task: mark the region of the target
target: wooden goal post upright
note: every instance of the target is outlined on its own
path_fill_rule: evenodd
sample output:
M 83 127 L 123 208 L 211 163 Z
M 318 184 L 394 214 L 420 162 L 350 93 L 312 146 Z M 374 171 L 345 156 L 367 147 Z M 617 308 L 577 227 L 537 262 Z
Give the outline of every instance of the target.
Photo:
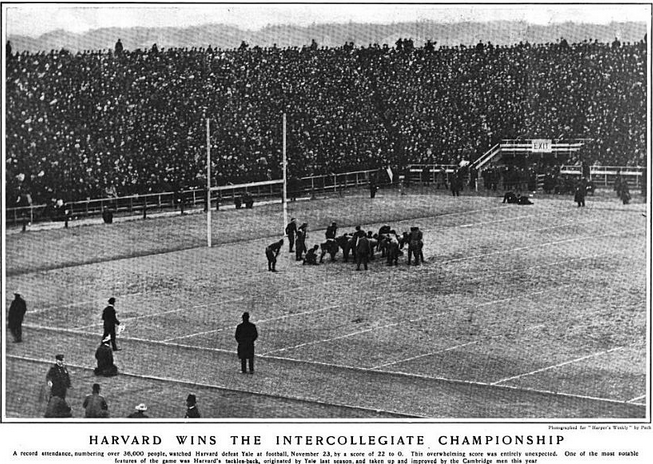
M 207 186 L 206 191 L 207 199 L 206 197 L 207 205 L 206 211 L 207 213 L 207 245 L 210 249 L 212 245 L 211 238 L 211 165 L 210 142 L 210 120 L 208 117 L 206 120 L 206 134 L 207 156 Z

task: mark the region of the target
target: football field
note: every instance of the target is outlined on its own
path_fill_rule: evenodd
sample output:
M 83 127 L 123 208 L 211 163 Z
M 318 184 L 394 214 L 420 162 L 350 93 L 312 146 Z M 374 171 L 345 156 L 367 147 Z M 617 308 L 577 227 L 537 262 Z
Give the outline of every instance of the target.
M 289 216 L 309 224 L 308 247 L 323 242 L 326 226 L 337 221 L 340 233 L 353 231 L 356 225 L 375 232 L 386 223 L 400 233 L 418 225 L 424 233 L 425 264 L 407 266 L 405 253 L 397 266 L 388 266 L 378 253 L 367 271 L 357 272 L 355 264 L 342 262 L 342 253 L 318 266 L 301 265 L 284 244 L 275 273 L 268 272 L 264 247 L 280 239 L 284 224 L 281 203 L 255 205 L 253 209 L 227 209 L 212 213 L 212 248 L 206 248 L 206 215 L 198 213 L 82 225 L 6 234 L 6 305 L 17 287 L 28 303 L 23 343 L 15 344 L 7 334 L 5 411 L 7 419 L 42 418 L 45 408 L 42 392 L 45 374 L 56 353 L 64 353 L 75 386 L 68 395 L 75 419 L 83 417 L 81 402 L 95 381 L 100 383 L 114 419 L 127 416 L 137 403 L 147 403 L 149 417 L 163 419 L 183 418 L 185 395 L 196 392 L 203 418 L 336 418 L 453 420 L 458 419 L 645 419 L 649 410 L 647 231 L 646 205 L 640 201 L 623 206 L 611 193 L 588 198 L 586 208 L 578 208 L 568 196 L 536 196 L 530 206 L 503 204 L 500 197 L 469 194 L 454 198 L 441 191 L 414 188 L 405 195 L 382 189 L 374 200 L 364 192 L 289 203 Z M 111 378 L 94 377 L 94 354 L 102 335 L 101 312 L 112 295 L 124 330 L 117 338 L 122 350 L 114 354 L 121 375 Z M 256 375 L 241 375 L 233 331 L 246 310 L 258 328 Z

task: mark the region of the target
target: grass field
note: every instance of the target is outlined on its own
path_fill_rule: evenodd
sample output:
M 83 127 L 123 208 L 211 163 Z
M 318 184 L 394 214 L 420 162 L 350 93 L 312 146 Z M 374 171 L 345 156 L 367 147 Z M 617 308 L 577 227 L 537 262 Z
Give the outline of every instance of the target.
M 75 384 L 68 397 L 77 419 L 83 416 L 81 401 L 95 381 L 101 383 L 113 417 L 124 417 L 140 402 L 148 403 L 150 417 L 166 420 L 183 417 L 187 392 L 195 392 L 204 418 L 473 419 L 629 419 L 649 417 L 648 379 L 647 228 L 646 206 L 641 200 L 625 206 L 607 192 L 588 199 L 586 208 L 578 208 L 569 197 L 535 197 L 533 206 L 507 205 L 495 196 L 470 194 L 455 198 L 440 192 L 414 188 L 405 195 L 383 189 L 373 201 L 364 192 L 290 203 L 288 214 L 309 223 L 309 246 L 323 241 L 325 226 L 337 220 L 340 232 L 353 231 L 355 224 L 374 231 L 386 223 L 401 232 L 416 224 L 424 231 L 426 264 L 408 267 L 405 255 L 397 267 L 388 267 L 379 256 L 365 273 L 339 259 L 319 266 L 301 266 L 284 246 L 275 274 L 268 272 L 263 248 L 281 237 L 283 218 L 281 204 L 256 205 L 252 210 L 222 210 L 213 214 L 213 248 L 206 248 L 206 215 L 192 214 L 6 234 L 6 291 L 21 288 L 28 304 L 23 344 L 6 343 L 6 418 L 41 418 L 46 406 L 38 400 L 45 373 L 59 351 L 65 354 Z M 93 375 L 94 353 L 102 335 L 101 312 L 110 296 L 117 297 L 116 309 L 125 329 L 118 339 L 123 351 L 115 353 L 120 376 L 100 380 Z M 256 375 L 241 376 L 233 332 L 243 311 L 249 311 L 259 330 Z

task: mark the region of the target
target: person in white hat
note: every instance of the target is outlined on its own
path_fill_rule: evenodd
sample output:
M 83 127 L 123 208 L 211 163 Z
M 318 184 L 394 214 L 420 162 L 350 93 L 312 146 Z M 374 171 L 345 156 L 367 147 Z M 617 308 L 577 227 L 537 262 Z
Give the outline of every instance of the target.
M 136 405 L 134 412 L 127 416 L 129 418 L 148 418 L 150 417 L 145 414 L 145 411 L 147 411 L 147 406 L 143 403 Z

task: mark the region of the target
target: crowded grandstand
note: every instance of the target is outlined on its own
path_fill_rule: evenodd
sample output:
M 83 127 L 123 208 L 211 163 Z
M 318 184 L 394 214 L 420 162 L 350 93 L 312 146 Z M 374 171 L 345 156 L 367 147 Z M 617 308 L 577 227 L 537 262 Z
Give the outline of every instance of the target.
M 502 139 L 586 139 L 582 159 L 563 160 L 566 164 L 583 163 L 604 166 L 646 166 L 646 37 L 636 43 L 602 43 L 591 40 L 570 44 L 565 40 L 542 44 L 442 46 L 430 41 L 418 47 L 409 39 L 399 39 L 393 46 L 344 44 L 340 47 L 321 47 L 316 42 L 302 47 L 252 47 L 245 43 L 236 49 L 202 48 L 168 48 L 95 50 L 73 53 L 63 50 L 35 53 L 6 49 L 6 151 L 7 207 L 18 206 L 13 200 L 28 195 L 35 205 L 55 200 L 69 202 L 115 195 L 131 195 L 206 187 L 206 118 L 212 119 L 213 186 L 282 178 L 282 113 L 288 116 L 288 173 L 296 177 L 389 167 L 401 170 L 411 164 L 455 165 L 474 160 Z

